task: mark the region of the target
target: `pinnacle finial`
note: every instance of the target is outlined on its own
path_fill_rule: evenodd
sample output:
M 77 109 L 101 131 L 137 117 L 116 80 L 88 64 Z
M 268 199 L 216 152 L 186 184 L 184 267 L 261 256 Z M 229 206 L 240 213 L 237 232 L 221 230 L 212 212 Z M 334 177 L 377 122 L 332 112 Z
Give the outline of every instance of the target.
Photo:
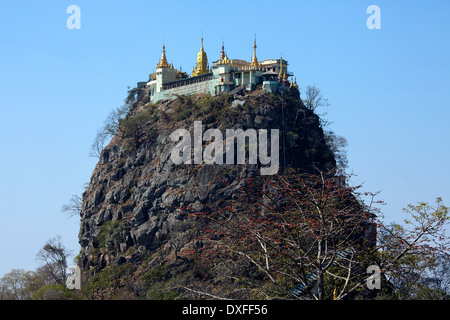
M 167 61 L 165 51 L 165 46 L 163 42 L 162 55 L 160 61 L 157 65 L 157 68 L 166 68 L 170 67 Z
M 282 56 L 282 52 L 281 55 L 280 62 L 280 66 L 279 77 L 282 78 L 283 78 L 283 67 L 282 63 L 283 59 Z
M 220 60 L 224 60 L 225 58 L 224 43 L 224 41 L 222 41 L 222 49 L 221 53 Z
M 207 56 L 206 52 L 204 51 L 203 44 L 203 34 L 202 32 L 201 43 L 201 48 L 197 56 L 197 63 L 194 71 L 193 72 L 192 76 L 196 76 L 208 73 L 209 72 Z
M 255 35 L 253 48 L 254 50 L 253 56 L 251 61 L 250 66 L 254 67 L 258 67 L 259 65 L 259 64 L 256 54 L 256 47 L 257 49 L 256 40 L 256 33 Z

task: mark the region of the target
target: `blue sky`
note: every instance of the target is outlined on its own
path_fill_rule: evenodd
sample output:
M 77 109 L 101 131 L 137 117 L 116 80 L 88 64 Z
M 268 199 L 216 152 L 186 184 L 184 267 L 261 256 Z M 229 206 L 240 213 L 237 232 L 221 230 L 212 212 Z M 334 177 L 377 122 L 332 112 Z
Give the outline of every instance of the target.
M 438 195 L 449 205 L 450 157 L 449 139 L 450 97 L 450 2 L 445 0 L 419 1 L 352 0 L 348 1 L 230 1 L 222 2 L 200 1 L 19 1 L 1 1 L 0 8 L 0 234 L 0 276 L 17 267 L 33 271 L 37 266 L 35 255 L 48 239 L 60 234 L 65 245 L 77 255 L 79 218 L 68 218 L 61 213 L 61 206 L 68 202 L 72 194 L 81 194 L 84 184 L 88 182 L 96 161 L 88 156 L 90 146 L 109 111 L 123 103 L 128 86 L 147 80 L 159 60 L 164 40 L 168 61 L 190 73 L 195 63 L 202 32 L 209 61 L 218 59 L 223 40 L 229 57 L 251 60 L 254 34 L 258 37 L 258 59 L 279 58 L 282 53 L 301 88 L 314 83 L 332 105 L 323 111 L 331 122 L 330 128 L 348 140 L 349 170 L 356 174 L 355 183 L 364 182 L 364 190 L 381 192 L 378 199 L 388 202 L 383 208 L 387 221 L 402 221 L 402 208 L 419 201 L 433 202 Z M 373 4 L 381 8 L 381 30 L 370 30 L 366 27 L 367 7 Z M 81 10 L 81 30 L 69 30 L 66 25 L 68 5 L 77 4 Z

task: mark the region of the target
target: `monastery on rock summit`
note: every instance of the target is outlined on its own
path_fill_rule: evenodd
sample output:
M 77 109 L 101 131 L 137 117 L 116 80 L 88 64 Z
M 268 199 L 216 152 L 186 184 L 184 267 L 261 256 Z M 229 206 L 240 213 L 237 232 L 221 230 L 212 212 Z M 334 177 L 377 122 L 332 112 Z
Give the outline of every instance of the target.
M 250 62 L 238 59 L 229 59 L 225 52 L 223 43 L 219 60 L 213 62 L 210 68 L 207 56 L 203 46 L 203 38 L 201 38 L 201 47 L 197 57 L 196 65 L 193 69 L 190 77 L 187 73 L 176 69 L 170 64 L 167 61 L 165 50 L 165 46 L 163 45 L 161 58 L 156 67 L 156 71 L 151 74 L 148 82 L 138 82 L 138 88 L 148 90 L 152 102 L 175 98 L 180 95 L 188 95 L 198 93 L 208 93 L 214 96 L 241 86 L 248 90 L 253 90 L 257 85 L 262 84 L 262 88 L 268 92 L 280 92 L 290 87 L 298 87 L 295 80 L 288 81 L 293 75 L 288 72 L 288 64 L 286 60 L 282 59 L 270 59 L 259 62 L 256 55 L 256 39 L 253 46 L 253 56 Z

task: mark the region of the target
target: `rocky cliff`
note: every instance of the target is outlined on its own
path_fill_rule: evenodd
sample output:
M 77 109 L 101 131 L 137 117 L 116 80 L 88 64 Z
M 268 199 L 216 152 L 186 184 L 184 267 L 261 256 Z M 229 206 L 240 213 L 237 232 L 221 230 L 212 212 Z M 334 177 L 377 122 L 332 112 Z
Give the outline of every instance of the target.
M 120 265 L 128 262 L 139 268 L 145 259 L 145 264 L 166 264 L 183 257 L 186 249 L 195 244 L 190 227 L 178 207 L 189 206 L 201 211 L 205 206 L 221 206 L 224 200 L 232 197 L 234 191 L 242 185 L 246 179 L 259 174 L 259 165 L 205 164 L 174 164 L 170 157 L 171 151 L 176 144 L 169 137 L 175 129 L 184 128 L 192 132 L 194 121 L 202 121 L 203 129 L 215 128 L 223 132 L 227 129 L 280 129 L 280 171 L 285 167 L 293 167 L 312 172 L 314 165 L 321 169 L 335 167 L 334 156 L 326 144 L 318 117 L 304 106 L 296 89 L 289 90 L 283 95 L 268 94 L 259 89 L 249 92 L 239 88 L 231 92 L 217 97 L 201 94 L 151 104 L 146 94 L 142 93 L 121 125 L 116 135 L 102 152 L 99 161 L 92 174 L 89 186 L 84 193 L 79 238 L 81 249 L 79 265 L 88 277 L 97 274 L 109 265 Z

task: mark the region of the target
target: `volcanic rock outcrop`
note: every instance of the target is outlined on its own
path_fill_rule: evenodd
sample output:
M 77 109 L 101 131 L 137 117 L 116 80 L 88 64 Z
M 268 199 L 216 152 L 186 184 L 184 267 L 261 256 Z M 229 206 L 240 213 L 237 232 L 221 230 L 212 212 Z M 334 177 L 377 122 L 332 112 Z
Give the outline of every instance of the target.
M 184 128 L 192 132 L 194 121 L 202 121 L 204 131 L 211 128 L 218 129 L 225 134 L 225 129 L 280 129 L 280 172 L 287 167 L 297 168 L 310 173 L 316 167 L 323 170 L 335 167 L 335 159 L 327 144 L 317 115 L 303 105 L 297 89 L 293 88 L 281 95 L 265 93 L 260 89 L 250 92 L 238 88 L 231 92 L 215 97 L 203 94 L 186 96 L 151 104 L 145 91 L 141 93 L 120 126 L 116 135 L 104 149 L 92 174 L 89 185 L 83 195 L 79 240 L 81 247 L 79 264 L 84 272 L 97 273 L 109 265 L 120 265 L 128 261 L 138 265 L 143 258 L 157 260 L 161 263 L 183 257 L 185 250 L 196 245 L 188 221 L 179 208 L 189 206 L 199 211 L 216 206 L 221 206 L 249 178 L 260 174 L 259 164 L 236 165 L 232 164 L 175 164 L 171 159 L 171 151 L 177 143 L 171 140 L 170 135 L 175 129 Z

